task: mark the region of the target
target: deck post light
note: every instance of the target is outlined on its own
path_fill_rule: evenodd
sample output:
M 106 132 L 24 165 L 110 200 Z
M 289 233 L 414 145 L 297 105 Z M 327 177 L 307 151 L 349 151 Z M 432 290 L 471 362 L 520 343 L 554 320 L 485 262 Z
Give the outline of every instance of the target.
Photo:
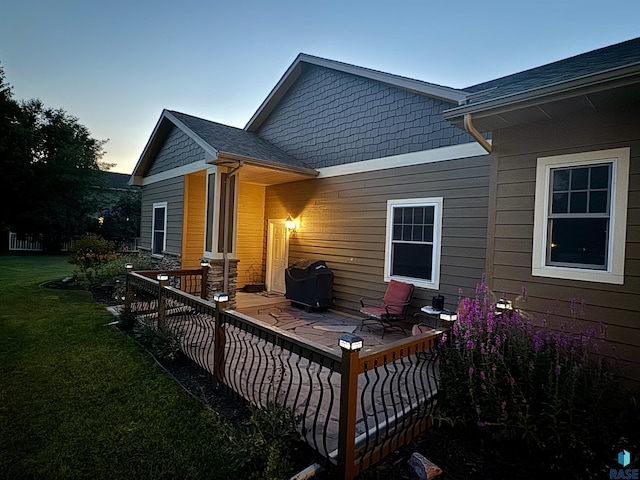
M 134 268 L 133 264 L 129 263 L 127 263 L 124 265 L 127 272 L 128 273 L 132 272 L 133 268 Z
M 356 335 L 344 335 L 339 338 L 339 345 L 342 349 L 350 351 L 360 351 L 363 347 L 363 339 Z
M 496 309 L 502 312 L 509 310 L 513 310 L 513 306 L 511 301 L 500 299 L 496 304 Z
M 227 303 L 229 300 L 229 296 L 227 293 L 221 292 L 218 292 L 214 293 L 213 298 L 214 302 L 219 303 L 217 304 L 223 303 Z
M 443 321 L 452 322 L 457 320 L 457 313 L 449 311 L 446 311 L 441 313 L 439 318 Z
M 169 278 L 168 274 L 164 273 L 163 273 L 156 275 L 156 278 L 159 282 L 162 287 L 166 286 Z

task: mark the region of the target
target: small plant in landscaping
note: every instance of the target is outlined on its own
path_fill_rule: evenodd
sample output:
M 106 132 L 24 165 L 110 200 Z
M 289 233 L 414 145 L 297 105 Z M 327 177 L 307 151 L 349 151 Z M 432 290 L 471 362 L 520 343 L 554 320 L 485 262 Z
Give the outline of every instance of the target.
M 69 262 L 78 265 L 82 269 L 95 268 L 110 260 L 117 258 L 114 243 L 96 235 L 86 235 L 78 240 L 70 249 L 70 255 Z
M 113 242 L 108 241 L 96 235 L 86 235 L 77 241 L 70 249 L 69 263 L 78 265 L 79 270 L 73 273 L 77 281 L 87 286 L 95 283 L 97 269 L 107 262 L 118 258 Z
M 292 453 L 300 440 L 300 436 L 296 429 L 296 422 L 294 414 L 291 409 L 277 403 L 273 402 L 262 409 L 253 406 L 251 416 L 243 429 L 236 430 L 231 432 L 228 454 L 236 469 L 240 472 L 244 472 L 249 478 L 274 479 L 289 478 L 293 472 L 293 460 Z
M 124 330 L 128 331 L 132 330 L 136 323 L 136 316 L 133 312 L 129 311 L 125 311 L 118 316 L 119 327 Z
M 133 321 L 132 336 L 146 347 L 156 358 L 162 362 L 169 363 L 179 358 L 181 353 L 180 335 L 165 328 L 154 328 L 142 322 L 135 322 L 135 318 Z
M 460 302 L 458 319 L 442 346 L 441 376 L 443 385 L 443 398 L 439 403 L 441 420 L 485 434 L 501 446 L 516 445 L 538 455 L 549 469 L 577 473 L 579 468 L 584 472 L 601 468 L 608 458 L 604 458 L 618 441 L 628 420 L 635 418 L 630 410 L 630 397 L 614 376 L 614 370 L 603 358 L 593 354 L 599 342 L 594 328 L 583 332 L 553 331 L 545 324 L 537 329 L 516 311 L 497 313 L 483 279 L 473 299 L 464 299 Z

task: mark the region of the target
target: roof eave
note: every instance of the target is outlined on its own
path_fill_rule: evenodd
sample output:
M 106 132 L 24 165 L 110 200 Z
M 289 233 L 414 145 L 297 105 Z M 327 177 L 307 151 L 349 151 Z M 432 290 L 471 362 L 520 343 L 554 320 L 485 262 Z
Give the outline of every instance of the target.
M 221 151 L 216 159 L 208 163 L 215 165 L 223 165 L 229 161 L 241 162 L 274 170 L 293 173 L 311 178 L 317 177 L 320 173 L 318 171 L 311 168 L 285 164 L 277 162 L 240 155 Z
M 172 124 L 182 130 L 207 152 L 213 159 L 217 158 L 218 152 L 214 147 L 205 141 L 182 122 L 167 109 L 163 109 L 163 111 L 135 167 L 134 168 L 130 178 L 128 184 L 134 186 L 142 186 L 144 177 L 148 170 L 160 144 L 166 137 L 169 131 L 168 125 Z
M 468 105 L 459 106 L 442 112 L 445 119 L 457 125 L 462 124 L 465 114 L 473 114 L 474 118 L 478 119 L 507 112 L 552 100 L 559 100 L 632 84 L 640 82 L 640 62 L 631 65 L 577 78 L 571 80 L 543 86 L 512 94 Z

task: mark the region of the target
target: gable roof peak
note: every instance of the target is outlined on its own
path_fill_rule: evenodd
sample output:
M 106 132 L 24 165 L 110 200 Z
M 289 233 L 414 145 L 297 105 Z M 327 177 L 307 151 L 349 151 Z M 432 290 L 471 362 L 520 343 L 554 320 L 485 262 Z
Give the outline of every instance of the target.
M 299 53 L 296 58 L 246 125 L 244 129 L 251 132 L 256 132 L 299 77 L 304 70 L 305 64 L 318 66 L 362 77 L 390 85 L 419 94 L 436 98 L 456 104 L 465 98 L 467 93 L 462 90 L 426 82 L 414 79 L 324 58 L 303 53 Z

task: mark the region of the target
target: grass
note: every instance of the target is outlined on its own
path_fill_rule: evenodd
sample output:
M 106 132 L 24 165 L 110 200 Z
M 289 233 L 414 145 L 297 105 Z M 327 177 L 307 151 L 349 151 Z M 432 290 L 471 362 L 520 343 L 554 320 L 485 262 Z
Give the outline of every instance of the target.
M 90 478 L 94 479 L 143 478 L 234 478 L 228 458 L 229 429 L 214 412 L 206 408 L 186 393 L 168 376 L 129 338 L 114 328 L 105 325 L 113 319 L 103 306 L 94 303 L 89 292 L 46 289 L 40 285 L 44 282 L 69 276 L 72 270 L 65 257 L 45 256 L 2 256 L 0 264 L 0 478 Z

